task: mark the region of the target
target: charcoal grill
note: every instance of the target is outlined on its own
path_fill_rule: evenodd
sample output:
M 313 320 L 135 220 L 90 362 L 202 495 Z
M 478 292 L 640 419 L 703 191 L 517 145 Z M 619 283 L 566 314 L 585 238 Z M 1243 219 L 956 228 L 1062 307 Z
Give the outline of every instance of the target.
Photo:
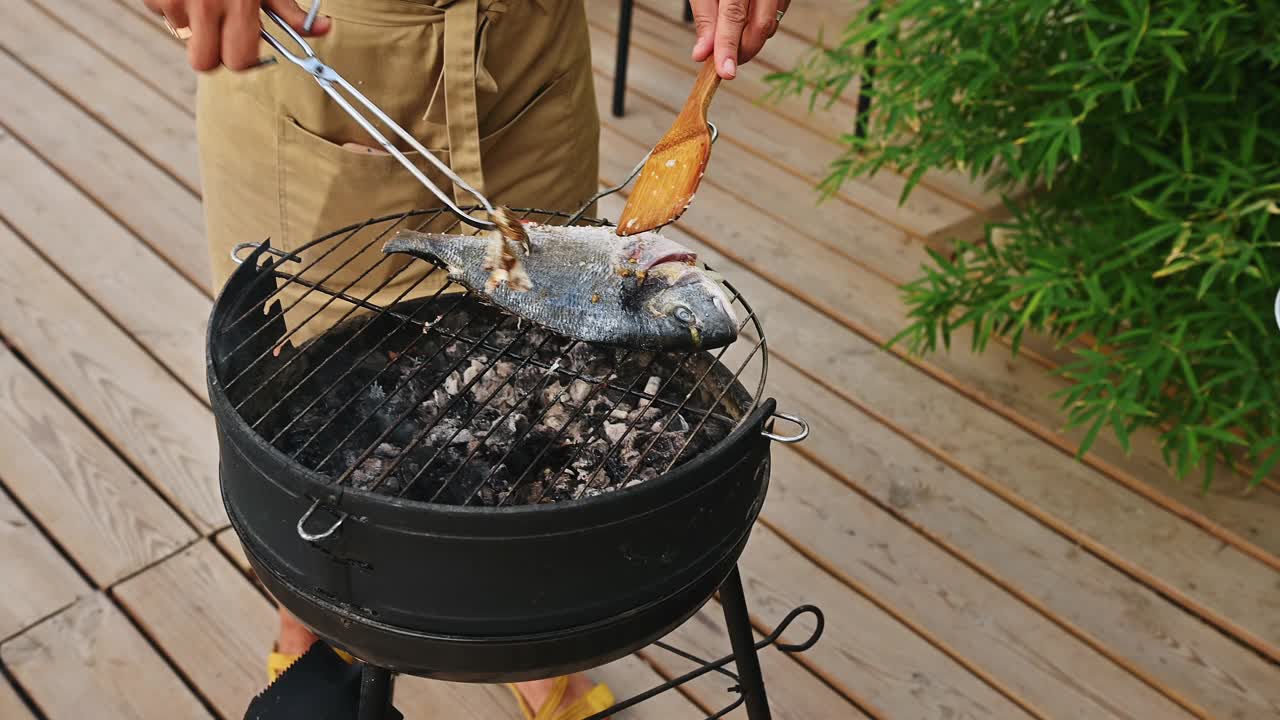
M 808 432 L 802 420 L 778 412 L 774 399 L 763 399 L 768 353 L 764 333 L 746 298 L 729 286 L 741 325 L 738 342 L 714 352 L 663 354 L 584 345 L 521 322 L 447 279 L 445 269 L 408 273 L 414 262 L 375 252 L 396 228 L 468 233 L 452 216 L 435 209 L 377 218 L 331 233 L 290 253 L 265 242 L 238 246 L 240 265 L 216 299 L 208 328 L 208 379 L 220 444 L 220 480 L 226 510 L 258 577 L 277 600 L 330 644 L 361 658 L 379 688 L 389 672 L 464 682 L 508 682 L 555 676 L 599 666 L 649 645 L 691 617 L 720 589 L 734 652 L 650 694 L 713 670 L 734 676 L 752 719 L 768 717 L 754 649 L 769 643 L 798 652 L 816 641 L 822 622 L 816 607 L 797 608 L 766 640 L 754 644 L 736 565 L 768 489 L 770 441 L 797 442 Z M 777 635 L 800 613 L 817 615 L 818 629 L 804 644 L 779 644 Z M 563 212 L 516 210 L 528 222 L 607 224 Z M 372 291 L 359 294 L 352 288 L 368 277 L 381 278 Z M 774 431 L 777 418 L 800 427 L 788 437 Z M 737 676 L 724 667 L 736 660 Z

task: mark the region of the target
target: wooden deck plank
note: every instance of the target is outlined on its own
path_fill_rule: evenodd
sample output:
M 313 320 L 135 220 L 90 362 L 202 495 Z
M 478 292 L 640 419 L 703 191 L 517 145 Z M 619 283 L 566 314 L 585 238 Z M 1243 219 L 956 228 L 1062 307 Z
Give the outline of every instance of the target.
M 222 527 L 227 522 L 217 488 L 217 442 L 210 411 L 6 226 L 0 228 L 0 331 L 127 458 L 202 531 Z
M 780 312 L 757 291 L 748 294 L 772 334 L 773 348 L 804 347 L 805 363 L 850 397 L 863 397 L 908 431 L 936 442 L 947 458 L 979 471 L 1052 515 L 1062 517 L 1101 546 L 1116 548 L 1114 561 L 1162 579 L 1162 591 L 1175 592 L 1212 610 L 1216 621 L 1260 648 L 1275 648 L 1280 636 L 1280 613 L 1259 614 L 1254 611 L 1280 603 L 1272 589 L 1274 572 L 1267 566 L 1161 510 L 1122 487 L 953 390 L 928 383 L 920 368 L 881 350 L 864 324 L 884 308 L 862 294 L 879 279 L 800 236 L 784 234 L 770 219 L 734 203 L 709 181 L 699 191 L 705 210 L 686 214 L 679 225 L 745 268 L 823 312 L 819 315 L 788 302 L 787 320 L 768 322 Z M 602 146 L 614 152 L 601 160 L 603 181 L 618 182 L 630 168 L 617 151 L 629 141 L 606 128 L 601 135 Z M 717 262 L 715 266 L 738 283 L 747 279 L 742 271 Z M 847 324 L 830 321 L 850 315 L 863 318 Z M 1143 523 L 1131 522 L 1135 514 L 1144 517 Z M 937 388 L 925 396 L 921 387 Z M 860 334 L 847 332 L 852 325 Z
M 0 124 L 30 147 L 152 247 L 171 264 L 203 289 L 212 286 L 208 252 L 204 239 L 203 216 L 199 198 L 17 62 L 13 56 L 0 49 L 0 79 L 12 97 L 23 97 L 23 102 L 0 103 Z
M 63 404 L 61 400 L 9 351 L 0 347 L 0 475 L 10 490 L 99 587 L 104 587 L 164 557 L 196 537 L 193 529 Z
M 0 676 L 0 718 L 7 720 L 38 720 L 35 716 L 21 699 L 17 692 L 3 676 Z
M 207 385 L 205 371 L 205 329 L 212 302 L 202 291 L 168 265 L 148 247 L 14 138 L 0 138 L 0 165 L 9 170 L 0 179 L 0 215 L 33 244 L 37 250 L 95 300 L 100 307 L 183 382 L 190 391 L 207 403 Z
M 266 686 L 265 659 L 276 633 L 276 613 L 268 601 L 208 542 L 198 542 L 182 552 L 116 586 L 112 591 L 123 607 L 219 713 L 226 718 L 241 718 L 250 700 Z
M 212 718 L 210 714 L 116 607 L 102 593 L 94 593 L 57 615 L 0 646 L 0 657 L 48 720 L 83 720 L 88 712 L 96 720 L 160 720 Z
M 5 22 L 0 25 L 0 43 L 34 72 L 63 93 L 74 98 L 81 107 L 125 138 L 154 163 L 174 176 L 195 193 L 200 186 L 198 159 L 189 146 L 191 116 L 181 111 L 132 74 L 123 71 L 106 57 L 28 0 L 0 0 Z M 181 61 L 179 51 L 174 61 Z
M 915 528 L 957 550 L 991 577 L 1001 578 L 1003 587 L 1036 604 L 1118 658 L 1224 717 L 1280 711 L 1280 684 L 1274 668 L 1165 599 L 1081 549 L 1072 536 L 1063 537 L 994 496 L 939 458 L 940 452 L 863 403 L 852 404 L 793 367 L 794 359 L 829 358 L 828 363 L 851 362 L 856 354 L 823 350 L 821 338 L 840 330 L 818 322 L 797 301 L 676 227 L 667 229 L 668 236 L 697 250 L 705 261 L 733 277 L 736 286 L 750 298 L 771 338 L 772 356 L 768 394 L 779 399 L 781 410 L 805 417 L 813 428 L 810 437 L 796 448 L 890 508 Z M 600 201 L 601 213 L 616 217 L 624 201 L 614 196 Z M 903 386 L 896 392 L 904 402 L 921 396 L 918 388 Z
M 867 312 L 856 319 L 879 343 L 895 335 L 907 322 L 907 311 L 896 286 L 918 274 L 918 268 L 928 261 L 922 242 L 876 222 L 855 208 L 829 201 L 819 208 L 811 183 L 778 173 L 761 159 L 722 141 L 713 152 L 725 171 L 710 170 L 706 183 L 728 190 L 734 200 L 759 205 L 753 211 L 775 222 L 776 233 L 803 235 L 879 277 L 858 283 Z M 1125 453 L 1114 438 L 1104 432 L 1087 459 L 1096 468 L 1156 502 L 1280 569 L 1280 527 L 1268 520 L 1280 507 L 1280 494 L 1243 496 L 1243 479 L 1219 464 L 1217 475 L 1222 480 L 1213 493 L 1203 494 L 1194 482 L 1177 480 L 1164 462 L 1154 430 L 1135 432 L 1130 453 Z M 957 352 L 932 354 L 923 364 L 986 405 L 1068 454 L 1073 454 L 1085 431 L 1062 432 L 1064 417 L 1053 395 L 1067 384 L 1046 372 L 1044 360 L 1027 354 L 1015 359 L 1004 356 L 998 344 L 985 354 L 968 353 L 968 332 L 958 331 L 954 340 Z M 605 123 L 642 147 L 665 130 L 674 111 L 637 94 L 624 118 L 607 117 Z M 597 31 L 592 39 L 605 50 L 596 52 L 598 96 L 608 97 L 613 37 Z M 664 76 L 644 86 L 661 88 L 680 83 Z M 690 210 L 685 222 L 708 212 L 701 202 Z M 644 67 L 628 74 L 641 82 L 655 67 Z M 769 187 L 768 202 L 761 205 L 758 198 L 760 187 Z
M 103 54 L 116 59 L 117 63 L 131 70 L 143 82 L 167 97 L 180 110 L 190 113 L 196 97 L 197 75 L 184 61 L 182 46 L 176 41 L 165 43 L 153 43 L 158 19 L 150 22 L 129 9 L 143 5 L 132 1 L 122 4 L 109 0 L 30 0 L 47 14 L 58 18 L 65 27 Z
M 889 718 L 909 717 L 1010 718 L 1033 717 L 875 606 L 804 559 L 765 526 L 757 523 L 740 563 L 748 606 L 754 619 L 766 623 L 805 602 L 829 609 L 822 639 L 800 661 L 819 667 L 829 681 L 866 700 L 876 713 Z
M 214 542 L 232 561 L 234 565 L 244 573 L 248 574 L 252 572 L 241 543 L 233 528 L 229 527 L 216 533 L 213 537 Z
M 0 639 L 12 636 L 75 602 L 78 597 L 89 591 L 89 587 L 51 543 L 13 501 L 9 494 L 0 489 L 0 558 L 0 578 L 4 578 L 0 590 Z M 0 696 L 3 696 L 4 682 L 0 677 Z M 4 698 L 0 697 L 0 709 L 5 708 Z M 0 470 L 0 480 L 7 474 Z M 0 711 L 0 717 L 9 717 Z
M 930 634 L 1052 718 L 1192 718 L 1191 714 L 917 534 L 786 446 L 774 452 L 770 495 L 763 512 L 768 523 L 821 558 L 825 565 L 877 599 L 895 614 Z

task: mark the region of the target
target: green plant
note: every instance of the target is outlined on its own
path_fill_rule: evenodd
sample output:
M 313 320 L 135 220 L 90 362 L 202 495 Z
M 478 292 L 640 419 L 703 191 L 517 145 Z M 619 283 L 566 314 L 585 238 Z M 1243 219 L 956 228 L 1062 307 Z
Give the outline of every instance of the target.
M 1280 335 L 1271 310 L 1280 277 L 1280 3 L 1228 1 L 899 0 L 873 3 L 856 14 L 835 42 L 816 49 L 791 70 L 771 75 L 772 95 L 809 94 L 812 102 L 833 102 L 873 70 L 872 117 L 865 139 L 850 132 L 821 189 L 830 194 L 849 178 L 892 167 L 910 177 L 904 200 L 927 169 L 963 169 L 1006 195 L 1016 188 L 1031 188 L 1001 228 L 1001 239 L 961 243 L 954 258 L 933 252 L 921 275 L 903 287 L 911 320 L 893 341 L 921 354 L 950 346 L 952 332 L 967 325 L 979 352 L 997 335 L 1009 337 L 1014 353 L 1026 332 L 1048 333 L 1074 352 L 1074 361 L 1056 371 L 1071 382 L 1060 395 L 1071 427 L 1086 428 L 1080 454 L 1108 427 L 1126 450 L 1137 427 L 1157 427 L 1166 459 L 1181 477 L 1202 466 L 1208 488 L 1215 459 L 1252 463 L 1255 482 L 1280 461 Z M 875 53 L 863 54 L 866 42 L 876 41 Z

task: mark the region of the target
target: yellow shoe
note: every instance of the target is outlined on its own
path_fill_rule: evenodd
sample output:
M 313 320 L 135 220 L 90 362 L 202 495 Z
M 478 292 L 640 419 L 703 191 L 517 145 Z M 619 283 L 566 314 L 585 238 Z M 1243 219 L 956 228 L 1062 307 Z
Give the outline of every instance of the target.
M 563 676 L 556 679 L 551 692 L 541 709 L 535 714 L 515 684 L 506 684 L 515 696 L 518 704 L 526 720 L 582 720 L 613 706 L 616 701 L 610 689 L 603 683 L 596 685 L 576 701 L 564 708 L 560 707 L 569 683 L 569 676 Z
M 299 654 L 283 654 L 274 650 L 268 655 L 267 662 L 267 666 L 269 683 L 274 683 L 282 673 L 302 656 Z M 336 654 L 349 664 L 354 662 L 354 658 L 349 654 L 336 648 L 332 648 Z

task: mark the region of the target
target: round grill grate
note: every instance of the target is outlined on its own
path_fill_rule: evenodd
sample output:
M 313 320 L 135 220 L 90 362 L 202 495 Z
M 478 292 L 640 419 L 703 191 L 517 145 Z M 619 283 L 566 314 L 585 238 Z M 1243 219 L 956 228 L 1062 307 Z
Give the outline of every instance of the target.
M 237 412 L 267 443 L 330 482 L 414 501 L 452 505 L 511 506 L 574 500 L 619 490 L 659 476 L 718 443 L 755 409 L 764 388 L 768 357 L 764 333 L 755 314 L 741 293 L 726 282 L 740 324 L 738 341 L 712 352 L 660 353 L 594 346 L 545 331 L 485 303 L 484 297 L 450 281 L 444 268 L 379 252 L 383 241 L 400 227 L 429 232 L 476 233 L 442 210 L 419 211 L 367 220 L 288 251 L 254 243 L 241 244 L 235 254 L 254 248 L 264 270 L 253 282 L 275 281 L 273 289 L 258 288 L 268 301 L 241 312 L 216 330 L 228 336 L 215 370 Z M 608 221 L 543 210 L 517 209 L 515 215 L 532 223 L 609 225 Z M 266 337 L 280 324 L 264 323 L 261 308 L 286 320 L 282 337 Z

